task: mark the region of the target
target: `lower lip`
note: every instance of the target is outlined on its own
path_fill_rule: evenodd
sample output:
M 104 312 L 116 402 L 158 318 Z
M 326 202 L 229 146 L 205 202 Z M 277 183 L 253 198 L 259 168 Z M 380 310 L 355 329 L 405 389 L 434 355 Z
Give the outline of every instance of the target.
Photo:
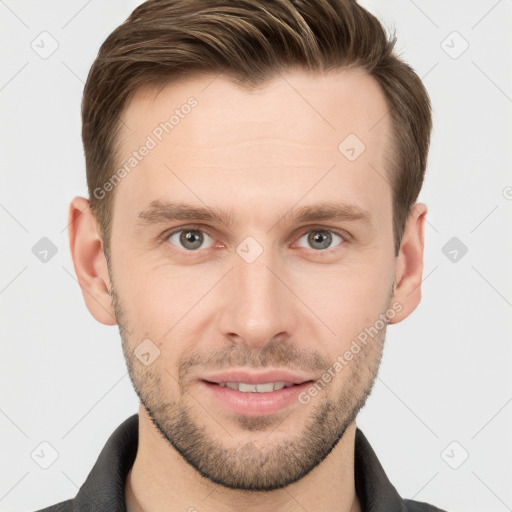
M 200 385 L 208 392 L 227 407 L 237 414 L 249 416 L 256 416 L 269 415 L 277 412 L 294 402 L 298 402 L 298 395 L 312 385 L 312 381 L 270 392 L 261 393 L 255 392 L 242 392 L 205 381 L 200 381 Z

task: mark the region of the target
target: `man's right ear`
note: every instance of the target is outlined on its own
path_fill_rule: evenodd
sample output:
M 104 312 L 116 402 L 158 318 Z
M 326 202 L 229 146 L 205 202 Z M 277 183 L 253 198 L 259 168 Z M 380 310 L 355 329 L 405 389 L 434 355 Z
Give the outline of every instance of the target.
M 103 244 L 97 220 L 90 207 L 89 201 L 85 198 L 77 196 L 70 203 L 68 219 L 68 230 L 70 249 L 75 271 L 87 308 L 97 321 L 106 325 L 117 325 L 112 298 L 109 294 L 111 284 L 106 260 L 103 250 Z

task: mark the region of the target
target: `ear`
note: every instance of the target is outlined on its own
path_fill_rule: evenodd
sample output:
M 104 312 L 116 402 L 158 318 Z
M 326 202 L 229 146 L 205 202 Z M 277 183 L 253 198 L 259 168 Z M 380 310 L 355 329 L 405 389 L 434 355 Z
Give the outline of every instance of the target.
M 389 321 L 390 324 L 397 323 L 403 320 L 413 312 L 421 301 L 421 287 L 423 271 L 424 236 L 425 220 L 427 212 L 427 208 L 425 204 L 421 203 L 415 203 L 407 220 L 402 239 L 399 254 L 396 261 L 395 274 L 395 285 L 392 303 L 399 303 L 402 307 L 400 311 Z
M 89 201 L 82 197 L 75 197 L 70 204 L 68 219 L 68 230 L 70 249 L 75 271 L 87 308 L 97 321 L 106 325 L 117 325 L 112 299 L 108 292 L 111 286 L 106 259 L 103 250 L 103 244 L 97 220 L 90 207 Z

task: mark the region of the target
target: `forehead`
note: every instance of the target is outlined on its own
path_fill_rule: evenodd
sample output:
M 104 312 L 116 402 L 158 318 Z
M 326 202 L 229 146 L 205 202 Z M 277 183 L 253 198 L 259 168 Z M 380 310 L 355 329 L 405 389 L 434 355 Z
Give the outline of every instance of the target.
M 120 140 L 130 143 L 151 133 L 161 123 L 171 120 L 173 141 L 178 144 L 190 137 L 190 133 L 184 133 L 183 125 L 189 126 L 194 132 L 194 144 L 206 146 L 217 143 L 236 143 L 258 135 L 260 128 L 264 126 L 268 135 L 283 136 L 297 141 L 320 143 L 330 148 L 333 142 L 340 141 L 347 133 L 354 133 L 363 141 L 373 145 L 387 135 L 389 127 L 388 108 L 379 84 L 362 69 L 345 69 L 322 74 L 297 70 L 282 74 L 257 87 L 238 86 L 229 76 L 204 74 L 185 76 L 175 80 L 162 87 L 145 86 L 136 91 L 124 112 Z M 196 107 L 188 108 L 189 103 L 195 103 Z M 295 123 L 298 118 L 303 121 L 299 124 Z M 180 121 L 190 118 L 185 124 Z M 244 131 L 238 131 L 243 124 Z
M 338 195 L 347 202 L 360 202 L 363 209 L 371 210 L 372 196 L 376 203 L 381 195 L 387 195 L 381 205 L 386 207 L 391 196 L 386 176 L 390 129 L 387 104 L 378 83 L 363 71 L 352 69 L 320 74 L 309 74 L 302 71 L 295 71 L 280 75 L 259 87 L 250 89 L 237 86 L 228 77 L 212 75 L 189 76 L 171 83 L 160 89 L 146 88 L 138 90 L 124 112 L 117 153 L 119 168 L 146 146 L 143 157 L 137 156 L 133 166 L 116 191 L 116 200 L 121 208 L 140 211 L 153 201 L 178 198 L 198 205 L 203 198 L 210 204 L 227 203 L 243 205 L 249 197 L 259 197 L 263 209 L 266 201 L 278 209 L 278 198 L 282 198 L 283 214 L 305 194 L 335 201 Z

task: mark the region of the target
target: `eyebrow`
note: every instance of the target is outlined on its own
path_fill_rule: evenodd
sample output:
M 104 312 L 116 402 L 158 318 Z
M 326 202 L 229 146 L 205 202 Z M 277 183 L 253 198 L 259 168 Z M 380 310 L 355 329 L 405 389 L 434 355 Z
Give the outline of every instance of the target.
M 145 226 L 180 220 L 191 221 L 203 221 L 215 224 L 221 224 L 231 228 L 236 224 L 234 220 L 235 216 L 234 212 L 211 207 L 194 206 L 186 203 L 178 202 L 153 200 L 147 208 L 138 214 L 137 226 Z M 273 226 L 281 222 L 297 222 L 295 223 L 326 221 L 357 221 L 371 225 L 371 214 L 365 209 L 350 203 L 323 202 L 318 204 L 290 209 L 286 214 L 275 220 Z

